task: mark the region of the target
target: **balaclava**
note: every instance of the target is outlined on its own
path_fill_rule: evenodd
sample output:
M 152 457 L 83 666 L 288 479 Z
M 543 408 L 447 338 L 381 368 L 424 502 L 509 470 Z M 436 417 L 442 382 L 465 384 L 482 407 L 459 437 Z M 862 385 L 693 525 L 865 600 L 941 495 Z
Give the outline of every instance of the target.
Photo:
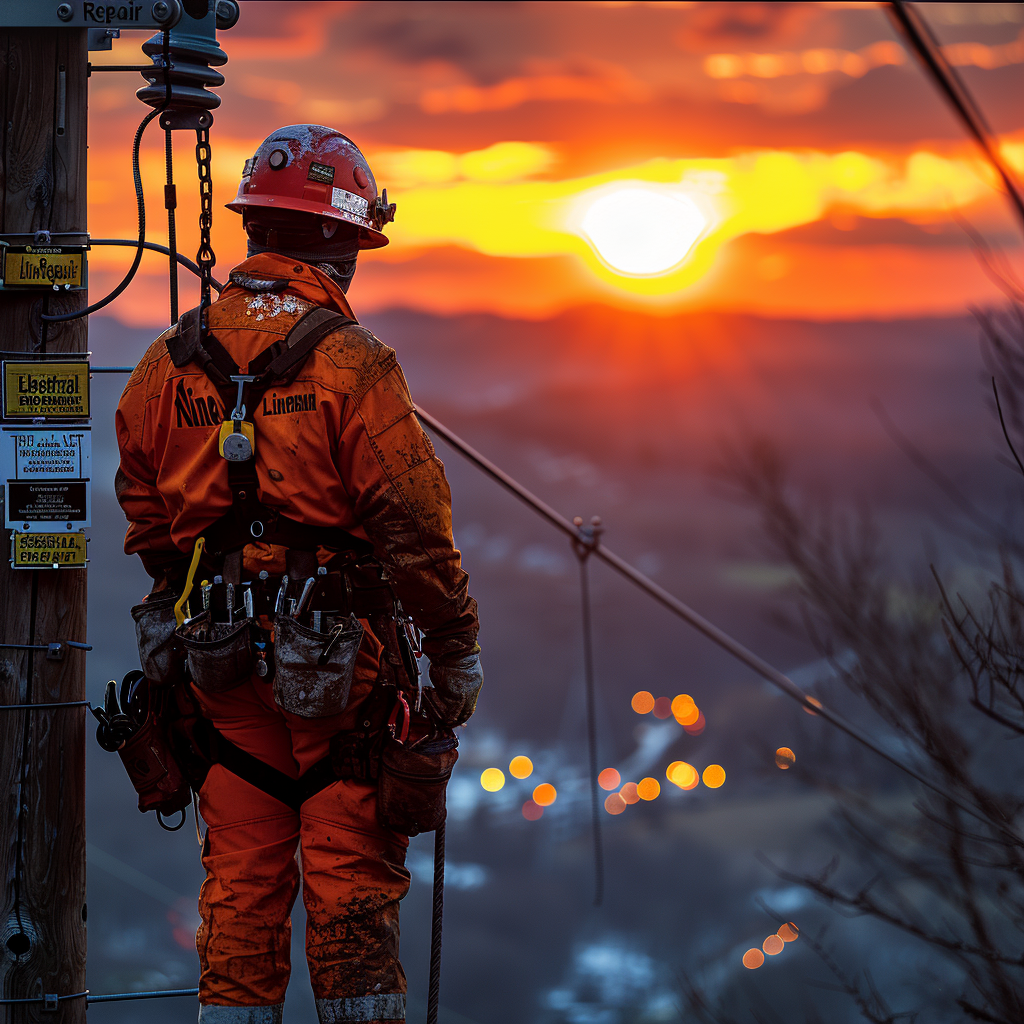
M 313 265 L 327 274 L 346 292 L 354 275 L 359 247 L 358 227 L 344 222 L 324 219 L 309 215 L 264 210 L 252 211 L 246 210 L 242 218 L 248 237 L 247 255 L 251 257 L 264 252 L 271 252 Z

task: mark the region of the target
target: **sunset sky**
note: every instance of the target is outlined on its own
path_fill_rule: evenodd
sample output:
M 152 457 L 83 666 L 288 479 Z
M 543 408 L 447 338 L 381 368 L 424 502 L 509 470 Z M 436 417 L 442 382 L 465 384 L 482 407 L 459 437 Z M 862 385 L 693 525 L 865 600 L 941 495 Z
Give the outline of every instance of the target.
M 875 4 L 529 3 L 243 3 L 239 24 L 220 38 L 229 58 L 214 127 L 215 243 L 220 277 L 245 254 L 239 218 L 222 207 L 234 195 L 243 162 L 275 126 L 307 121 L 334 126 L 358 142 L 398 210 L 390 247 L 364 256 L 350 294 L 358 314 L 397 306 L 444 313 L 485 312 L 536 319 L 592 303 L 669 313 L 698 309 L 820 319 L 957 314 L 1000 295 L 979 267 L 964 227 L 970 224 L 1014 261 L 1020 256 L 1017 228 L 991 174 Z M 981 104 L 1010 164 L 1024 174 L 1024 115 L 1017 100 L 1024 85 L 1024 7 L 1012 4 L 926 4 L 921 8 Z M 102 74 L 90 81 L 90 232 L 95 236 L 135 237 L 129 142 L 145 109 L 133 95 L 142 80 L 134 74 Z M 127 323 L 151 325 L 166 320 L 166 261 L 150 254 L 138 281 L 112 311 Z M 179 132 L 176 141 L 180 249 L 194 257 L 196 246 L 194 141 Z M 162 136 L 154 126 L 143 143 L 150 240 L 165 242 Z M 95 298 L 119 278 L 130 253 L 107 248 L 91 253 L 91 284 Z M 143 33 L 127 33 L 94 63 L 139 63 Z

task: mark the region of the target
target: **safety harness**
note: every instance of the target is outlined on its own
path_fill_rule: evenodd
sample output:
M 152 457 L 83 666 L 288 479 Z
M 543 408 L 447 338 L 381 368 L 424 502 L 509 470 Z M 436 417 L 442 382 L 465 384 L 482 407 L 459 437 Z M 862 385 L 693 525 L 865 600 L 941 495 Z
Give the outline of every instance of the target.
M 228 420 L 221 425 L 220 450 L 228 465 L 228 480 L 233 502 L 228 512 L 204 531 L 206 555 L 215 561 L 255 541 L 313 553 L 320 547 L 370 556 L 373 546 L 340 528 L 315 526 L 298 522 L 259 501 L 255 456 L 255 433 L 251 415 L 269 389 L 291 384 L 318 343 L 327 335 L 346 326 L 357 325 L 357 321 L 341 313 L 316 306 L 298 320 L 284 338 L 279 339 L 251 359 L 244 374 L 217 338 L 201 324 L 199 306 L 181 315 L 177 332 L 168 335 L 165 343 L 174 367 L 181 368 L 194 363 L 223 394 L 234 389 L 234 404 Z

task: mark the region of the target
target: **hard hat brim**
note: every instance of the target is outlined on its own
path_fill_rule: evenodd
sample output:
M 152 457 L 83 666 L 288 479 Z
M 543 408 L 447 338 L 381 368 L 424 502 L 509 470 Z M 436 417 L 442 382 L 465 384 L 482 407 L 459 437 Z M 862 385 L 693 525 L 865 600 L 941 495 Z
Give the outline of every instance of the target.
M 224 206 L 228 209 L 240 213 L 247 207 L 258 207 L 311 214 L 319 217 L 336 220 L 355 225 L 359 228 L 359 249 L 372 249 L 381 248 L 389 244 L 389 239 L 380 231 L 367 225 L 363 220 L 327 204 L 283 196 L 277 197 L 256 194 L 239 196 Z

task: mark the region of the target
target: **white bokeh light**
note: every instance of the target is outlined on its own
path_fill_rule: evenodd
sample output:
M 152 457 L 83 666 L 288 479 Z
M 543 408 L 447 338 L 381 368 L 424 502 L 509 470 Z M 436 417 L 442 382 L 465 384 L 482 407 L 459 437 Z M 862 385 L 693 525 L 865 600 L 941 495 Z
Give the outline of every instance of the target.
M 651 276 L 665 273 L 680 263 L 690 251 L 707 226 L 707 219 L 693 199 L 684 193 L 671 193 L 653 188 L 622 187 L 598 196 L 587 207 L 580 223 L 581 231 L 604 262 L 619 273 L 638 276 Z

